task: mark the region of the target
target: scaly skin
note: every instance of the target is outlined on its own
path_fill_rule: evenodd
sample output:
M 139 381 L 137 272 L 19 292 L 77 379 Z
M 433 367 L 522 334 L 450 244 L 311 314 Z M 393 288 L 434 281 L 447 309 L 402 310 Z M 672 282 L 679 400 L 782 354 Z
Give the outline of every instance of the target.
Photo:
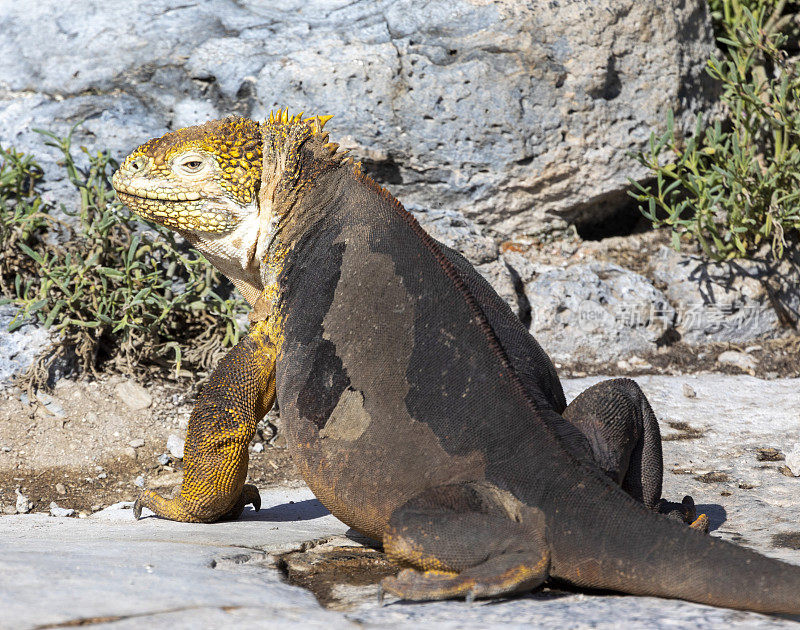
M 623 378 L 593 386 L 567 406 L 552 363 L 504 302 L 463 257 L 431 238 L 388 192 L 376 185 L 329 143 L 322 118 L 290 117 L 283 111 L 263 124 L 233 118 L 175 132 L 141 146 L 125 161 L 113 180 L 122 200 L 138 214 L 178 230 L 231 279 L 253 306 L 253 329 L 216 370 L 191 419 L 186 448 L 186 474 L 180 498 L 166 499 L 146 490 L 137 504 L 171 519 L 207 521 L 236 517 L 257 492 L 245 483 L 248 443 L 257 422 L 277 396 L 291 454 L 299 471 L 323 504 L 348 525 L 382 542 L 388 555 L 408 568 L 382 582 L 383 589 L 403 598 L 488 597 L 533 589 L 550 577 L 578 585 L 767 612 L 800 613 L 800 569 L 701 534 L 708 519 L 695 517 L 691 498 L 677 505 L 660 499 L 662 467 L 658 424 L 646 399 L 634 382 Z

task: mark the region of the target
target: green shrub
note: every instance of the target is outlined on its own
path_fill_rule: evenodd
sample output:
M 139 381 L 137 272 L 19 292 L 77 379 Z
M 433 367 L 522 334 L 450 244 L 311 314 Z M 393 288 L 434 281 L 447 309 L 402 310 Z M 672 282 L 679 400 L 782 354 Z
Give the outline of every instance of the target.
M 733 0 L 721 0 L 725 36 L 718 39 L 728 51 L 724 59 L 711 58 L 706 71 L 721 83 L 725 119 L 709 125 L 698 115 L 694 136 L 684 139 L 675 131 L 672 116 L 668 117 L 667 130 L 661 137 L 651 134 L 649 150 L 635 157 L 652 172 L 654 182 L 648 185 L 633 183 L 637 191 L 633 196 L 645 204 L 640 209 L 656 227 L 665 226 L 671 228 L 673 245 L 678 249 L 682 241 L 697 241 L 707 256 L 719 260 L 752 255 L 762 243 L 769 242 L 774 256 L 781 257 L 789 235 L 800 227 L 800 64 L 788 61 L 784 46 L 787 37 L 779 30 L 786 25 L 776 11 L 786 3 L 750 2 L 756 12 Z M 664 161 L 665 152 L 671 161 Z
M 93 370 L 109 362 L 118 369 L 129 373 L 148 365 L 171 365 L 179 369 L 181 361 L 195 367 L 208 368 L 222 350 L 237 341 L 239 333 L 235 315 L 242 311 L 242 302 L 220 295 L 216 289 L 228 283 L 196 252 L 183 249 L 172 231 L 143 224 L 116 201 L 108 180 L 116 165 L 107 152 L 92 154 L 82 146 L 90 165 L 83 170 L 76 165 L 71 148 L 71 134 L 63 139 L 47 132 L 41 132 L 49 138 L 48 144 L 61 150 L 67 176 L 79 195 L 79 208 L 74 212 L 62 207 L 67 220 L 58 220 L 36 190 L 36 183 L 41 177 L 41 170 L 31 157 L 0 146 L 0 288 L 8 301 L 21 307 L 11 328 L 32 317 L 58 333 L 58 341 L 46 360 L 74 351 L 83 370 Z M 41 385 L 44 376 L 40 372 L 36 384 Z

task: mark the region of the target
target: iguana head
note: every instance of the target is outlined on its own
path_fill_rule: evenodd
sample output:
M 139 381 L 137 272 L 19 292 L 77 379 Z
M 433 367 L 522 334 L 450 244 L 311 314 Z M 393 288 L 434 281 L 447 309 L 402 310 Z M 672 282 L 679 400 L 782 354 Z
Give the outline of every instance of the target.
M 249 216 L 257 212 L 257 194 L 261 179 L 262 155 L 261 136 L 258 123 L 245 118 L 231 117 L 197 126 L 181 129 L 149 141 L 137 148 L 127 157 L 113 177 L 112 182 L 120 200 L 142 217 L 178 231 L 211 234 L 228 233 Z
M 321 129 L 331 116 L 317 116 L 303 119 L 302 114 L 289 116 L 288 111 L 282 110 L 261 124 L 246 118 L 232 117 L 178 130 L 147 142 L 136 149 L 126 158 L 111 180 L 121 202 L 144 218 L 179 232 L 207 257 L 212 264 L 229 277 L 251 304 L 263 288 L 261 264 L 276 223 L 272 205 L 277 191 L 284 191 L 288 187 L 301 188 L 301 148 L 313 139 L 317 152 L 333 164 L 341 163 L 342 155 L 337 153 L 337 145 L 327 143 L 327 136 Z M 308 165 L 305 182 L 317 171 Z

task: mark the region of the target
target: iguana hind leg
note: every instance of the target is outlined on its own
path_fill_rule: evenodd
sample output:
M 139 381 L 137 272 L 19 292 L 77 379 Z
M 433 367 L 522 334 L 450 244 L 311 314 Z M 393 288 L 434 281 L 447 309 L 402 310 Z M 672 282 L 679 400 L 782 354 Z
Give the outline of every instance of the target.
M 681 503 L 670 502 L 661 498 L 663 467 L 660 430 L 654 413 L 646 397 L 636 382 L 630 379 L 620 378 L 600 382 L 581 393 L 563 412 L 563 417 L 579 429 L 586 437 L 590 445 L 596 464 L 628 493 L 651 509 L 687 523 L 696 529 L 707 530 L 709 520 L 703 515 L 697 517 L 693 499 L 687 495 Z
M 164 498 L 149 490 L 144 490 L 134 506 L 134 515 L 139 518 L 143 507 L 149 508 L 157 515 L 173 520 L 191 522 L 208 522 L 237 519 L 248 502 L 260 509 L 260 497 L 256 487 L 245 483 L 249 461 L 248 446 L 258 423 L 275 401 L 275 353 L 266 333 L 266 323 L 255 323 L 249 335 L 241 340 L 223 359 L 200 394 L 190 418 L 184 452 L 184 479 L 179 496 L 173 499 Z
M 537 509 L 515 504 L 514 499 L 486 483 L 464 483 L 433 488 L 403 505 L 392 514 L 384 536 L 384 550 L 394 561 L 415 567 L 401 570 L 397 576 L 385 578 L 380 585 L 384 590 L 403 599 L 416 600 L 487 597 L 519 592 L 533 589 L 547 579 L 550 555 L 545 539 L 544 515 Z

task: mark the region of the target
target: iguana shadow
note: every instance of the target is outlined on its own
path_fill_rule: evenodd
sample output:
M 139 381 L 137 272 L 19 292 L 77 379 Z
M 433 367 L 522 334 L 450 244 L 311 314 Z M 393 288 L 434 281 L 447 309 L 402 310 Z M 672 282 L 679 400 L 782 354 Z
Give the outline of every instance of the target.
M 705 513 L 709 519 L 709 531 L 716 531 L 727 519 L 727 511 L 722 505 L 716 504 L 696 504 L 696 513 L 699 515 Z
M 241 520 L 274 522 L 305 521 L 325 517 L 331 513 L 316 499 L 308 499 L 300 501 L 286 503 L 262 509 L 257 512 L 248 506 L 243 512 L 241 516 Z

